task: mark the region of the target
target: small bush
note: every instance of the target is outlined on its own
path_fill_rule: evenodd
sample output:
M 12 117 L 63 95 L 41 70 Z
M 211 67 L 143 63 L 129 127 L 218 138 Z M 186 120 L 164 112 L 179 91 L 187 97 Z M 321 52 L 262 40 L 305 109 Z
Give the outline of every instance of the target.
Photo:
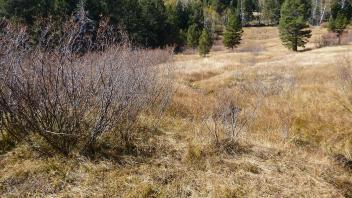
M 315 41 L 317 49 L 318 48 L 322 48 L 322 47 L 338 45 L 339 44 L 339 40 L 336 34 L 336 33 L 329 32 L 321 36 L 321 38 L 320 38 Z M 351 41 L 352 43 L 352 33 L 348 32 L 346 32 L 342 34 L 340 40 L 340 44 L 349 44 Z
M 202 159 L 204 154 L 201 148 L 198 146 L 191 144 L 189 145 L 188 146 L 187 152 L 186 159 L 189 161 L 193 163 L 194 163 L 201 160 Z
M 240 106 L 238 101 L 234 100 L 235 97 L 228 91 L 223 91 L 218 97 L 217 102 L 214 107 L 203 119 L 203 124 L 210 134 L 211 134 L 213 141 L 216 145 L 220 145 L 221 143 L 226 142 L 236 143 L 239 139 L 241 135 L 245 132 L 248 127 L 253 121 L 255 117 L 257 107 L 243 108 Z
M 125 42 L 118 44 L 104 43 L 110 36 L 103 31 L 101 35 L 95 35 L 94 39 L 104 41 L 98 44 L 105 47 L 94 51 L 90 49 L 97 49 L 97 45 L 93 42 L 93 36 L 88 33 L 84 33 L 84 22 L 67 24 L 66 33 L 60 42 L 59 46 L 45 48 L 47 41 L 50 41 L 50 35 L 43 35 L 45 38 L 41 44 L 36 46 L 31 45 L 27 35 L 26 28 L 15 28 L 9 25 L 0 37 L 0 110 L 3 120 L 3 130 L 16 139 L 30 143 L 33 147 L 45 152 L 57 151 L 68 156 L 72 151 L 85 152 L 89 151 L 100 137 L 107 133 L 112 134 L 128 146 L 133 138 L 134 128 L 137 124 L 139 115 L 146 113 L 152 113 L 159 116 L 168 102 L 172 92 L 171 76 L 172 72 L 170 64 L 166 63 L 171 57 L 171 50 L 153 50 L 133 49 Z

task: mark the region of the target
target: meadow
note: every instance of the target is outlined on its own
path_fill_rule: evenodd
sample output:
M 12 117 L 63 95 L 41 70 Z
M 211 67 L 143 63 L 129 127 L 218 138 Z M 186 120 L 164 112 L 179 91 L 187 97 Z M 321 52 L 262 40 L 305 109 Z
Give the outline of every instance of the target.
M 27 196 L 50 197 L 240 197 L 352 197 L 352 57 L 352 44 L 320 47 L 319 44 L 322 35 L 328 31 L 324 28 L 312 28 L 313 36 L 306 48 L 293 53 L 281 45 L 277 27 L 253 27 L 244 29 L 243 43 L 233 51 L 225 49 L 221 44 L 216 44 L 211 53 L 204 58 L 193 52 L 174 55 L 171 64 L 173 68 L 174 89 L 170 104 L 155 128 L 154 114 L 143 114 L 137 118 L 142 125 L 136 139 L 135 148 L 130 152 L 120 152 L 116 155 L 109 153 L 92 159 L 81 155 L 43 157 L 31 149 L 26 144 L 22 144 L 0 155 L 0 194 L 4 197 Z

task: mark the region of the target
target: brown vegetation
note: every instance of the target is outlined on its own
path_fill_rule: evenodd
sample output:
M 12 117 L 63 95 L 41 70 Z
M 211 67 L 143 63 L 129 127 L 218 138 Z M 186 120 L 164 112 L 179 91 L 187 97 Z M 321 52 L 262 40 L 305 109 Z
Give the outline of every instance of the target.
M 161 119 L 157 119 L 157 126 L 154 120 L 159 114 L 152 110 L 138 114 L 137 134 L 134 139 L 134 152 L 115 152 L 101 144 L 100 149 L 105 150 L 103 157 L 93 160 L 77 154 L 65 159 L 58 156 L 45 157 L 28 149 L 27 144 L 22 144 L 0 156 L 0 194 L 7 196 L 54 196 L 59 197 L 82 196 L 159 197 L 351 197 L 352 173 L 349 165 L 352 159 L 351 85 L 352 73 L 349 53 L 352 45 L 334 46 L 327 48 L 313 49 L 314 45 L 307 46 L 313 50 L 293 54 L 281 46 L 276 28 L 272 27 L 245 28 L 244 41 L 237 52 L 217 51 L 212 53 L 205 60 L 197 55 L 177 55 L 173 63 L 175 67 L 175 92 Z M 103 53 L 93 53 L 86 57 L 90 62 L 109 60 L 100 57 L 110 57 L 108 51 Z M 145 59 L 167 53 L 163 51 L 142 51 L 143 55 L 152 53 Z M 312 40 L 321 36 L 326 30 L 315 28 Z M 155 81 L 141 81 L 146 84 L 160 85 Z M 124 63 L 130 66 L 130 59 L 126 58 Z M 131 51 L 123 51 L 131 57 Z
M 33 148 L 43 153 L 52 154 L 52 149 L 68 156 L 72 152 L 86 153 L 90 151 L 102 137 L 115 140 L 112 144 L 122 143 L 129 148 L 138 122 L 138 117 L 143 113 L 147 114 L 151 112 L 157 114 L 163 111 L 171 96 L 172 92 L 171 76 L 172 72 L 169 64 L 160 65 L 169 60 L 172 54 L 166 50 L 134 50 L 125 43 L 108 46 L 102 51 L 92 51 L 81 55 L 82 48 L 90 48 L 91 45 L 82 44 L 82 39 L 91 40 L 85 35 L 77 35 L 81 27 L 71 29 L 62 40 L 60 46 L 44 50 L 43 45 L 48 46 L 44 41 L 38 46 L 30 45 L 24 28 L 17 33 L 10 25 L 2 35 L 1 64 L 0 85 L 0 107 L 3 131 L 18 141 L 28 142 Z

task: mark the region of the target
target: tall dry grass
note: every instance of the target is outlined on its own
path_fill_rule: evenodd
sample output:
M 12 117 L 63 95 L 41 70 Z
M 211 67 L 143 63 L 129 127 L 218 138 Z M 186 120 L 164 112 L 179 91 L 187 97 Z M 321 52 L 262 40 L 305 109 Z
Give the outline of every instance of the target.
M 229 98 L 235 101 L 238 107 L 250 117 L 251 112 L 256 108 L 255 119 L 251 119 L 243 135 L 246 141 L 252 141 L 264 144 L 283 146 L 293 145 L 304 148 L 321 150 L 331 156 L 342 155 L 352 160 L 351 127 L 351 118 L 346 107 L 350 107 L 348 96 L 350 91 L 346 91 L 349 73 L 350 63 L 341 60 L 348 55 L 349 46 L 340 46 L 333 48 L 317 49 L 296 54 L 284 51 L 273 33 L 274 29 L 268 29 L 269 33 L 264 35 L 260 34 L 256 35 L 250 28 L 247 36 L 254 43 L 259 42 L 261 46 L 265 46 L 264 50 L 256 51 L 257 47 L 248 43 L 243 44 L 245 52 L 229 53 L 214 52 L 205 60 L 196 60 L 191 56 L 179 56 L 180 60 L 177 64 L 186 66 L 180 67 L 179 82 L 187 85 L 176 93 L 173 106 L 182 106 L 181 110 L 185 112 L 182 117 L 198 118 L 211 113 L 217 104 L 226 104 L 224 97 L 216 97 L 220 95 L 224 96 L 224 91 L 231 94 Z M 204 138 L 213 139 L 223 135 L 213 135 L 207 131 L 222 131 L 225 125 L 208 124 L 213 128 L 210 130 L 199 118 L 195 125 L 195 139 L 199 138 L 198 145 L 208 141 Z M 249 57 L 256 57 L 256 61 L 251 64 L 246 64 L 242 60 Z M 314 29 L 315 36 L 322 35 L 326 30 Z M 208 116 L 207 122 L 214 120 Z M 343 65 L 343 71 L 339 65 Z M 254 46 L 252 51 L 250 46 Z

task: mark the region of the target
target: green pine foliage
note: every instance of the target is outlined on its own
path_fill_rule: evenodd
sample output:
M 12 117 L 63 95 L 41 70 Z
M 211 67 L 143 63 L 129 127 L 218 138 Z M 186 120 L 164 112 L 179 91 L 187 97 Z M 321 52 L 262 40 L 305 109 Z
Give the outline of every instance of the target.
M 239 14 L 236 13 L 231 11 L 228 15 L 228 20 L 225 27 L 224 38 L 223 42 L 224 42 L 225 47 L 233 49 L 239 45 L 241 41 L 243 30 L 242 31 L 241 19 L 239 15 Z
M 198 46 L 199 42 L 199 30 L 198 30 L 196 25 L 194 24 L 190 26 L 189 27 L 187 33 L 187 45 L 192 48 L 196 48 Z
M 332 10 L 331 16 L 329 22 L 329 27 L 328 25 L 329 30 L 337 34 L 338 40 L 338 44 L 340 44 L 341 40 L 341 36 L 342 34 L 345 30 L 350 22 L 350 20 L 352 17 L 352 7 L 351 5 L 347 0 L 343 6 L 340 1 L 335 1 L 332 6 L 331 10 Z
M 139 19 L 143 25 L 143 30 L 137 33 L 143 38 L 138 41 L 146 46 L 154 47 L 163 46 L 167 45 L 165 42 L 168 34 L 166 27 L 167 21 L 166 9 L 163 0 L 138 0 L 141 8 L 141 18 Z
M 232 7 L 237 5 L 237 1 L 235 0 L 209 0 L 208 5 L 212 7 L 219 13 L 223 13 L 227 8 Z
M 334 19 L 336 19 L 338 15 L 339 14 L 344 15 L 349 21 L 352 20 L 352 0 L 343 0 L 345 1 L 339 0 L 333 0 L 332 2 L 331 9 L 331 13 L 330 17 Z
M 280 37 L 284 46 L 294 51 L 298 51 L 298 47 L 304 47 L 308 40 L 311 36 L 311 30 L 308 30 L 309 26 L 305 17 L 306 10 L 306 6 L 302 2 L 301 0 L 286 0 L 283 4 L 281 10 L 281 17 L 279 25 Z
M 207 29 L 203 29 L 203 30 L 200 37 L 199 41 L 199 45 L 198 50 L 199 50 L 199 54 L 204 57 L 209 53 L 212 46 L 212 38 L 208 30 Z
M 5 7 L 6 3 L 5 5 L 5 0 L 0 0 L 0 17 L 6 16 L 6 12 Z
M 38 27 L 38 19 L 51 18 L 50 22 L 57 24 L 63 23 L 68 20 L 75 12 L 79 3 L 84 1 L 84 7 L 87 12 L 89 18 L 93 21 L 95 25 L 99 24 L 100 20 L 108 17 L 110 21 L 110 25 L 116 28 L 124 28 L 130 39 L 136 46 L 157 48 L 171 45 L 178 47 L 186 43 L 186 37 L 189 26 L 196 24 L 198 29 L 202 29 L 204 22 L 203 9 L 203 5 L 202 1 L 189 1 L 191 2 L 177 1 L 174 3 L 165 5 L 164 0 L 93 0 L 4 0 L 0 0 L 0 17 L 5 16 L 10 19 L 14 19 L 21 22 L 29 27 L 32 33 L 33 40 L 36 40 L 36 36 L 40 34 L 41 27 Z
M 329 21 L 329 30 L 336 33 L 338 38 L 338 44 L 340 44 L 341 38 L 342 33 L 344 32 L 349 22 L 346 16 L 341 13 L 340 13 L 335 17 L 337 18 L 333 18 L 331 17 Z
M 242 9 L 243 17 L 244 21 L 242 21 L 246 24 L 253 20 L 254 15 L 253 14 L 254 11 L 256 11 L 257 5 L 257 1 L 253 0 L 240 0 L 239 4 L 238 2 L 238 7 Z M 242 1 L 242 6 L 241 4 Z
M 262 6 L 262 14 L 264 19 L 266 20 L 267 24 L 274 25 L 278 24 L 279 23 L 280 15 L 280 8 L 281 6 L 279 0 L 265 0 Z
M 304 0 L 282 0 L 169 0 L 57 0 L 0 0 L 0 17 L 5 17 L 29 26 L 28 30 L 34 33 L 30 36 L 36 37 L 41 34 L 43 27 L 38 25 L 38 20 L 45 26 L 43 19 L 50 18 L 51 25 L 57 27 L 57 33 L 62 32 L 61 27 L 77 10 L 77 5 L 83 1 L 89 18 L 96 29 L 102 19 L 109 18 L 109 25 L 116 29 L 123 28 L 135 46 L 156 48 L 170 45 L 182 50 L 185 45 L 195 48 L 199 45 L 199 38 L 202 28 L 211 24 L 216 33 L 221 33 L 224 16 L 229 9 L 237 13 L 240 17 L 241 26 L 260 24 L 264 22 L 268 25 L 280 24 L 280 34 L 284 44 L 291 49 L 296 51 L 299 46 L 303 47 L 310 35 L 306 23 L 312 16 L 312 0 Z M 332 7 L 327 7 L 326 16 L 330 16 L 329 26 L 330 30 L 339 34 L 346 27 L 346 23 L 351 21 L 352 11 L 351 0 L 332 0 Z M 232 19 L 225 23 L 225 47 L 234 48 L 239 44 L 241 32 L 238 28 L 237 20 Z M 252 23 L 256 19 L 260 23 Z

